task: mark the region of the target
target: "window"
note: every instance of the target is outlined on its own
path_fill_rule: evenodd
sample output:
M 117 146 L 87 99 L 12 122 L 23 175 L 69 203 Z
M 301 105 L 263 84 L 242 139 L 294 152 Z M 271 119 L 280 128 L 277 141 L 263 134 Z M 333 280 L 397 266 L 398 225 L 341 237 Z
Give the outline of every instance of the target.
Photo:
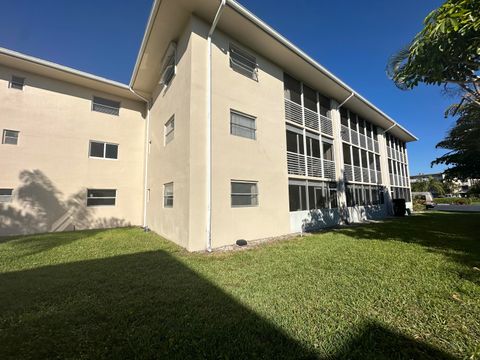
M 307 140 L 306 146 L 307 144 L 307 155 L 310 156 L 317 158 L 320 158 L 320 142 L 318 138 L 318 136 L 312 135 L 311 135 L 307 133 L 306 142 Z
M 373 153 L 369 152 L 368 154 L 369 162 L 369 166 L 370 170 L 374 170 L 375 168 L 374 157 Z
M 89 156 L 95 158 L 113 159 L 117 159 L 118 157 L 118 145 L 109 143 L 102 142 L 90 141 L 90 143 Z
M 359 118 L 359 131 L 361 134 L 365 134 L 365 129 L 366 125 L 365 124 L 365 120 L 363 118 Z
M 337 186 L 337 184 L 333 182 L 332 182 L 328 184 L 329 196 L 330 208 L 333 209 L 338 208 Z
M 350 150 L 350 146 L 344 143 L 343 144 L 343 151 L 344 163 L 348 165 L 351 165 L 352 163 Z
M 354 113 L 350 111 L 350 119 L 351 129 L 355 131 L 357 131 L 357 123 L 358 123 L 357 119 L 357 115 Z
M 112 189 L 87 189 L 87 206 L 115 206 L 116 202 L 116 190 Z
M 316 91 L 305 85 L 303 87 L 304 100 L 304 104 L 305 108 L 309 109 L 315 112 L 317 112 L 317 98 Z
M 2 140 L 2 144 L 4 144 L 17 145 L 18 143 L 19 131 L 9 130 L 5 129 L 3 132 Z
M 164 184 L 164 208 L 172 208 L 174 203 L 174 186 L 173 182 L 171 183 Z
M 354 166 L 360 166 L 360 158 L 359 153 L 360 149 L 356 148 L 357 147 L 352 147 L 353 159 Z
M 119 115 L 120 103 L 120 102 L 102 98 L 100 97 L 94 97 L 92 103 L 92 110 L 95 111 L 104 113 L 117 116 Z
M 294 184 L 289 184 L 289 205 L 290 211 L 297 211 L 308 210 L 307 202 L 306 197 L 306 185 L 300 185 L 296 184 L 292 183 Z
M 348 112 L 345 108 L 341 108 L 340 110 L 341 122 L 342 125 L 347 127 L 349 126 L 348 119 Z
M 25 78 L 17 76 L 12 76 L 9 86 L 10 88 L 14 89 L 23 90 L 25 79 Z
M 309 201 L 309 210 L 318 209 L 324 209 L 328 208 L 328 195 L 327 190 L 324 183 L 309 183 L 308 189 Z
M 231 203 L 232 207 L 258 206 L 258 191 L 256 182 L 232 181 L 231 184 Z
M 172 42 L 169 46 L 162 62 L 162 68 L 160 81 L 160 85 L 167 86 L 169 85 L 176 73 L 176 47 L 177 47 L 176 43 Z
M 287 99 L 298 104 L 301 104 L 301 85 L 299 81 L 293 78 L 287 74 L 284 74 L 284 95 L 285 99 Z
M 288 129 L 287 130 L 286 134 L 287 140 L 287 151 L 299 154 L 304 154 L 303 139 L 303 135 L 300 134 L 292 130 Z
M 376 169 L 377 171 L 381 171 L 380 157 L 379 155 L 375 155 Z
M 320 114 L 326 117 L 329 117 L 329 113 L 331 108 L 330 105 L 330 99 L 320 94 L 319 93 L 319 98 Z
M 0 203 L 8 203 L 12 201 L 13 197 L 13 189 L 7 189 L 4 188 L 0 189 Z
M 230 131 L 232 135 L 238 136 L 255 140 L 256 138 L 256 118 L 251 116 L 240 113 L 231 110 L 230 119 Z
M 362 168 L 363 168 L 367 169 L 368 167 L 367 152 L 365 150 L 361 150 L 361 156 L 362 164 Z
M 173 116 L 165 123 L 164 128 L 164 141 L 165 145 L 172 141 L 174 139 L 175 121 L 175 117 Z
M 230 46 L 230 64 L 231 68 L 244 75 L 255 80 L 258 80 L 257 65 L 256 58 L 252 55 L 236 46 L 232 44 Z
M 332 161 L 334 160 L 333 149 L 333 144 L 327 142 L 323 142 L 323 159 L 326 160 Z

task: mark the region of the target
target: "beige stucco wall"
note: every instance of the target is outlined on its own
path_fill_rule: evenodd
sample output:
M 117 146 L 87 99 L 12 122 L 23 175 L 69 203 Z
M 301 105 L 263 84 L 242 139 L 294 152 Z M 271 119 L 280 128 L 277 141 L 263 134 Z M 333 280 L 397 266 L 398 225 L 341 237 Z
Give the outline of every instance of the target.
M 150 142 L 148 177 L 147 187 L 151 190 L 147 208 L 147 224 L 152 230 L 184 247 L 189 248 L 189 215 L 190 153 L 190 98 L 191 76 L 191 56 L 190 23 L 177 41 L 177 69 L 174 77 L 168 87 L 158 85 L 153 95 L 150 117 Z M 163 208 L 163 185 L 170 182 L 174 182 L 174 206 L 170 208 Z M 174 114 L 175 122 L 174 139 L 166 145 L 164 139 L 164 125 Z
M 74 225 L 79 228 L 107 227 L 121 225 L 141 225 L 143 201 L 143 165 L 145 121 L 144 117 L 145 107 L 143 103 L 110 95 L 64 82 L 9 68 L 0 65 L 0 130 L 7 129 L 20 131 L 18 145 L 0 145 L 0 188 L 14 188 L 15 199 L 13 203 L 0 205 L 0 235 L 72 229 Z M 117 204 L 112 207 L 86 207 L 86 188 L 107 189 L 117 189 Z M 89 158 L 89 140 L 97 140 L 119 144 L 119 160 L 102 160 Z M 121 101 L 120 117 L 91 111 L 93 95 Z M 12 74 L 26 78 L 23 91 L 10 89 L 8 85 Z M 65 215 L 70 210 L 72 214 Z
M 259 66 L 258 82 L 236 72 L 230 68 L 228 50 L 231 39 L 217 30 L 213 37 L 212 68 L 212 86 L 213 92 L 212 115 L 213 126 L 212 139 L 212 248 L 235 243 L 239 239 L 251 240 L 282 235 L 289 233 L 288 191 L 283 94 L 283 71 L 270 62 L 255 53 Z M 194 18 L 194 31 L 195 45 L 193 55 L 193 88 L 197 91 L 196 95 L 200 95 L 204 88 L 197 85 L 206 81 L 206 63 L 202 60 L 207 58 L 207 39 L 208 25 Z M 255 207 L 231 208 L 231 180 L 249 180 L 258 182 L 259 205 Z M 257 120 L 257 140 L 252 140 L 230 135 L 230 109 L 255 116 Z M 205 96 L 192 96 L 192 107 L 203 109 L 206 102 Z M 201 241 L 193 240 L 192 248 L 205 249 L 205 235 Z M 199 154 L 205 159 L 205 150 Z

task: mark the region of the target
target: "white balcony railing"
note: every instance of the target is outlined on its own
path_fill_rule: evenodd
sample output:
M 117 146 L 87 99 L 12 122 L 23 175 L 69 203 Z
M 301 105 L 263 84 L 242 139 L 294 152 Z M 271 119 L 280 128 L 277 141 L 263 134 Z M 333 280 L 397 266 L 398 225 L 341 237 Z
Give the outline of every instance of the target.
M 361 134 L 359 134 L 360 146 L 360 147 L 365 149 L 366 147 L 366 139 L 365 135 Z
M 332 120 L 329 118 L 322 115 L 320 115 L 321 131 L 323 133 L 330 136 L 333 136 L 333 127 Z
M 319 129 L 319 118 L 317 113 L 309 109 L 305 108 L 304 107 L 305 125 L 307 127 L 318 131 Z
M 309 156 L 307 156 L 307 172 L 308 176 L 317 177 L 321 178 L 322 176 L 322 162 L 320 158 L 313 157 Z
M 305 162 L 305 157 L 304 155 L 291 152 L 287 152 L 287 159 L 288 173 L 292 175 L 300 175 L 304 176 L 306 175 Z
M 285 116 L 286 120 L 288 120 L 294 122 L 298 124 L 303 125 L 302 112 L 302 106 L 288 99 L 285 99 Z
M 361 168 L 359 166 L 355 166 L 353 167 L 354 169 L 354 178 L 356 182 L 361 182 L 362 180 Z
M 373 139 L 369 138 L 367 138 L 367 146 L 368 150 L 372 151 L 374 150 L 373 143 Z
M 342 140 L 346 142 L 350 142 L 350 132 L 348 127 L 344 125 L 342 125 L 341 128 L 341 136 Z
M 330 179 L 335 179 L 335 165 L 334 161 L 327 160 L 323 160 L 324 172 L 324 177 Z
M 363 182 L 367 182 L 366 183 L 370 182 L 369 177 L 369 172 L 368 168 L 362 168 L 362 178 Z
M 353 167 L 351 165 L 347 164 L 345 164 L 344 167 L 344 177 L 345 181 L 353 181 L 354 179 L 353 171 Z
M 355 145 L 358 145 L 358 132 L 353 130 L 350 130 L 351 136 L 351 143 Z

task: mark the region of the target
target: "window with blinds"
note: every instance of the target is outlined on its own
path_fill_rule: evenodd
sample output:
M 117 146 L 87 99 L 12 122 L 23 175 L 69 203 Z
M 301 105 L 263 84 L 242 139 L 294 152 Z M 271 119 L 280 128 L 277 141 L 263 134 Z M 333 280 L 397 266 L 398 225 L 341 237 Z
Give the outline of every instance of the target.
M 237 112 L 232 110 L 230 114 L 230 131 L 232 135 L 238 136 L 255 140 L 256 138 L 256 118 L 252 116 Z
M 172 141 L 174 139 L 175 121 L 175 117 L 173 116 L 165 123 L 164 128 L 164 141 L 165 145 Z
M 231 203 L 232 207 L 247 207 L 258 206 L 258 189 L 257 182 L 239 181 L 231 181 Z

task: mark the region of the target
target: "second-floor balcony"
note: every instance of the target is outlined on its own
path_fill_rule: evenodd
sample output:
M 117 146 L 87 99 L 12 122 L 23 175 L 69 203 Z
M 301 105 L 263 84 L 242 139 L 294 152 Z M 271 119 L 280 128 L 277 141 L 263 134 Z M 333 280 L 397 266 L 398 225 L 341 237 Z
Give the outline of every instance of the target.
M 335 179 L 336 177 L 335 165 L 334 161 L 319 158 L 296 153 L 287 151 L 287 157 L 288 175 L 295 175 L 313 177 L 327 179 Z
M 316 112 L 304 107 L 299 104 L 288 99 L 284 99 L 285 105 L 285 119 L 287 120 L 306 127 L 306 128 L 321 132 L 326 135 L 333 137 L 333 124 L 331 119 Z

